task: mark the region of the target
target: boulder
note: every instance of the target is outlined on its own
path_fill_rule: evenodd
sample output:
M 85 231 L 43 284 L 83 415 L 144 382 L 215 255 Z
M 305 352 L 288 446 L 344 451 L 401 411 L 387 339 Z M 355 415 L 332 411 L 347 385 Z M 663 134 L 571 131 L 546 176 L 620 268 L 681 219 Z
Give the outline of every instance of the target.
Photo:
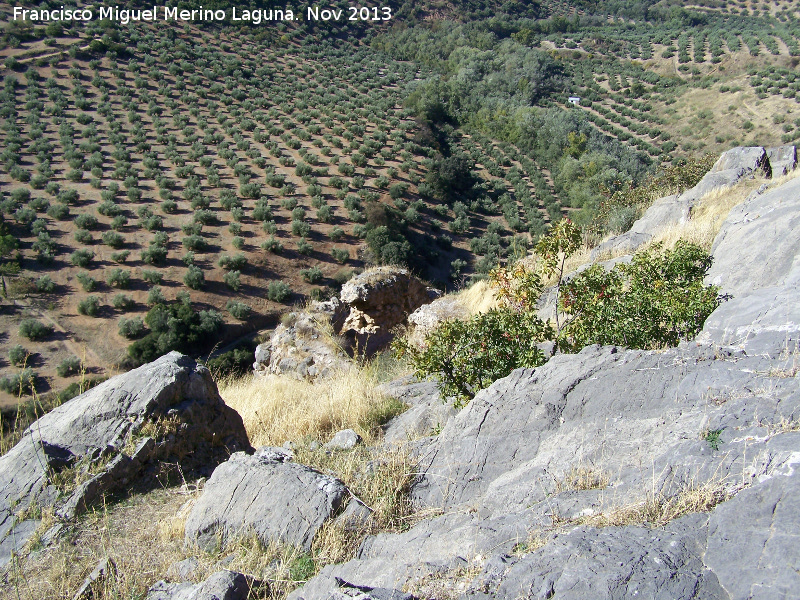
M 419 307 L 408 316 L 408 323 L 410 327 L 409 338 L 413 343 L 421 344 L 427 334 L 432 331 L 442 322 L 453 319 L 464 319 L 470 316 L 468 308 L 455 295 L 447 295 Z
M 293 462 L 289 450 L 265 447 L 253 454 L 236 453 L 226 462 L 217 467 L 191 511 L 184 526 L 186 543 L 196 543 L 203 549 L 215 548 L 235 537 L 254 534 L 265 545 L 272 541 L 278 541 L 309 550 L 315 535 L 326 521 L 336 515 L 346 498 L 347 490 L 342 482 L 308 467 Z
M 797 164 L 797 154 L 795 146 L 782 146 L 767 148 L 767 153 L 770 163 L 773 178 L 779 177 L 785 175 L 796 168 Z
M 386 346 L 393 337 L 392 328 L 406 321 L 409 314 L 423 304 L 430 302 L 440 295 L 438 291 L 427 287 L 405 269 L 385 266 L 371 269 L 353 278 L 342 287 L 341 298 L 333 298 L 325 302 L 314 302 L 306 310 L 289 313 L 274 331 L 269 342 L 259 345 L 255 352 L 254 370 L 256 375 L 283 374 L 302 379 L 314 379 L 352 368 L 350 357 L 354 354 L 369 355 Z
M 338 300 L 334 299 L 326 303 L 315 303 L 306 311 L 298 311 L 290 313 L 284 317 L 284 321 L 275 329 L 268 342 L 259 345 L 255 352 L 254 373 L 259 376 L 274 374 L 281 374 L 300 379 L 313 379 L 352 369 L 352 362 L 332 328 L 332 319 L 336 319 L 341 305 Z
M 351 308 L 339 332 L 354 339 L 360 350 L 364 348 L 369 353 L 385 345 L 392 337 L 391 330 L 396 326 L 406 322 L 409 315 L 422 305 L 429 303 L 440 296 L 440 292 L 426 286 L 406 269 L 392 266 L 383 266 L 367 270 L 344 284 L 340 294 L 341 301 Z
M 173 352 L 137 369 L 114 377 L 51 411 L 30 426 L 19 443 L 0 459 L 0 549 L 0 566 L 9 560 L 6 536 L 12 533 L 13 545 L 18 551 L 34 531 L 17 517 L 29 507 L 52 508 L 57 516 L 69 520 L 101 499 L 104 494 L 129 487 L 135 480 L 152 481 L 147 474 L 156 472 L 161 461 L 180 465 L 184 472 L 209 469 L 227 458 L 233 450 L 250 448 L 241 417 L 224 403 L 208 370 L 189 357 Z M 68 482 L 79 481 L 77 486 Z
M 426 436 L 438 433 L 457 412 L 453 407 L 453 403 L 442 399 L 437 384 L 433 381 L 418 381 L 413 375 L 381 386 L 381 390 L 388 395 L 394 397 L 409 406 L 408 410 L 395 417 L 383 426 L 385 443 L 392 444 L 400 444 Z
M 261 585 L 252 578 L 236 571 L 222 570 L 213 574 L 206 580 L 198 584 L 194 584 L 186 582 L 180 583 L 168 583 L 164 581 L 159 581 L 148 590 L 147 600 L 246 600 L 252 597 L 251 591 Z
M 357 445 L 362 442 L 361 436 L 351 429 L 346 429 L 337 432 L 332 439 L 323 446 L 325 449 L 332 450 L 348 450 L 353 448 Z

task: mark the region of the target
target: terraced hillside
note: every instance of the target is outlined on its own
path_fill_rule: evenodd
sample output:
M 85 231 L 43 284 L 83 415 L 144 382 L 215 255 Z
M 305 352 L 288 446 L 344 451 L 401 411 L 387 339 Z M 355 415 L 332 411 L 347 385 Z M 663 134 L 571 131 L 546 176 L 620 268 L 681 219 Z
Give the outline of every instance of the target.
M 0 339 L 0 402 L 110 373 L 174 348 L 197 355 L 275 322 L 288 304 L 333 293 L 353 272 L 373 263 L 403 263 L 441 287 L 455 287 L 525 253 L 551 222 L 567 213 L 594 235 L 626 228 L 631 216 L 597 224 L 598 210 L 606 194 L 643 183 L 661 165 L 740 144 L 774 145 L 796 141 L 800 119 L 797 103 L 798 16 L 792 4 L 716 3 L 693 7 L 667 2 L 501 3 L 487 0 L 392 4 L 395 17 L 389 23 L 322 24 L 302 21 L 257 27 L 230 23 L 89 23 L 84 26 L 7 21 L 0 35 L 3 80 L 0 102 L 1 257 L 4 337 Z

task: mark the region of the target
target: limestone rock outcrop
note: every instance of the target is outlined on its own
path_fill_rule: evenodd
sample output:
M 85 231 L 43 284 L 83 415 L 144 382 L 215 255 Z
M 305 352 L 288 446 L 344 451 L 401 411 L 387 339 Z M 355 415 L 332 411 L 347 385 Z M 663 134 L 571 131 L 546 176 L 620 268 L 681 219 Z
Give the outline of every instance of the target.
M 101 499 L 104 493 L 124 489 L 156 470 L 162 461 L 178 464 L 187 473 L 194 469 L 209 470 L 227 458 L 231 452 L 250 448 L 241 417 L 224 403 L 208 370 L 187 356 L 173 352 L 153 362 L 111 379 L 56 408 L 32 424 L 24 433 L 22 440 L 0 459 L 0 566 L 10 560 L 11 552 L 24 546 L 38 525 L 38 519 L 23 518 L 29 507 L 52 508 L 58 518 L 71 519 Z
M 773 172 L 767 150 L 762 147 L 737 147 L 723 153 L 710 170 L 694 187 L 679 194 L 669 196 L 656 200 L 634 224 L 629 231 L 609 239 L 596 247 L 591 254 L 592 261 L 605 254 L 621 254 L 631 253 L 652 239 L 655 234 L 667 227 L 684 223 L 689 219 L 693 208 L 701 198 L 713 191 L 734 185 L 743 179 L 755 176 L 771 177 Z M 782 147 L 771 151 L 784 171 L 789 169 L 790 159 L 794 147 Z
M 422 305 L 430 302 L 440 295 L 438 291 L 427 287 L 405 269 L 392 266 L 371 268 L 344 284 L 339 297 L 325 302 L 313 302 L 307 310 L 290 313 L 274 331 L 269 342 L 260 345 L 255 352 L 254 372 L 258 375 L 285 374 L 299 378 L 313 379 L 351 368 L 350 358 L 353 354 L 370 355 L 387 345 L 393 338 L 393 328 L 405 322 L 410 314 Z
M 668 350 L 650 351 L 591 346 L 574 355 L 558 355 L 537 369 L 519 369 L 485 389 L 423 446 L 411 497 L 418 509 L 442 511 L 403 532 L 366 537 L 353 561 L 329 566 L 290 597 L 315 600 L 341 593 L 341 583 L 366 589 L 414 590 L 414 583 L 436 577 L 446 582 L 451 573 L 478 572 L 462 598 L 710 598 L 799 597 L 800 527 L 800 376 L 798 372 L 798 285 L 800 274 L 795 220 L 800 213 L 799 179 L 770 191 L 752 196 L 729 215 L 714 245 L 715 264 L 708 278 L 735 296 L 711 315 L 698 339 Z M 759 165 L 756 151 L 739 155 Z
M 347 489 L 341 481 L 294 462 L 291 453 L 283 448 L 263 447 L 253 455 L 237 452 L 226 462 L 217 467 L 191 511 L 185 523 L 185 540 L 190 543 L 197 543 L 201 548 L 210 549 L 235 537 L 255 534 L 264 545 L 278 541 L 308 550 L 317 532 L 327 520 L 335 515 L 347 497 Z

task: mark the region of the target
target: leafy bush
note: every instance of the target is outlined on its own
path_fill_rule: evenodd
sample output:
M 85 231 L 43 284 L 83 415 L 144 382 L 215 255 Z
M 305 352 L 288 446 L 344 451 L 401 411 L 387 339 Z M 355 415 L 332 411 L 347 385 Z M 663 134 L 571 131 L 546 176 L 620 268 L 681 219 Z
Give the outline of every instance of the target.
M 240 271 L 247 265 L 247 260 L 244 254 L 239 253 L 233 256 L 223 255 L 218 261 L 219 266 L 226 269 Z
M 154 270 L 142 269 L 141 273 L 144 280 L 149 283 L 153 285 L 157 285 L 161 283 L 163 279 L 163 275 L 159 272 Z
M 419 349 L 399 337 L 394 349 L 401 356 L 407 356 L 419 376 L 438 375 L 440 390 L 443 398 L 454 397 L 456 407 L 465 404 L 479 391 L 498 379 L 507 376 L 514 368 L 539 366 L 548 360 L 538 344 L 552 337 L 552 328 L 533 315 L 523 318 L 515 311 L 506 307 L 477 315 L 468 320 L 448 320 L 426 337 L 424 349 Z
M 12 347 L 9 351 L 9 359 L 11 364 L 16 367 L 20 367 L 24 366 L 28 359 L 31 354 L 22 346 L 18 344 Z
M 53 332 L 53 328 L 34 319 L 25 319 L 20 324 L 19 331 L 19 335 L 33 341 L 43 340 Z
M 715 286 L 703 286 L 703 279 L 711 264 L 711 257 L 700 248 L 681 240 L 671 252 L 658 246 L 636 254 L 630 264 L 622 264 L 607 272 L 601 265 L 592 266 L 564 282 L 564 261 L 581 246 L 582 236 L 577 226 L 565 219 L 556 224 L 536 245 L 542 275 L 555 278 L 558 299 L 554 325 L 542 322 L 535 311 L 543 288 L 540 273 L 530 271 L 520 264 L 512 268 L 495 268 L 490 276 L 503 307 L 465 320 L 446 321 L 430 333 L 420 347 L 402 339 L 395 340 L 395 352 L 407 357 L 418 376 L 437 375 L 443 396 L 454 396 L 456 406 L 468 402 L 476 392 L 520 366 L 536 366 L 548 359 L 536 344 L 553 341 L 553 351 L 576 352 L 590 343 L 615 344 L 636 348 L 654 348 L 672 345 L 697 335 L 707 317 L 723 300 Z
M 89 296 L 78 303 L 77 309 L 79 314 L 95 317 L 98 315 L 100 306 L 99 298 L 95 296 Z
M 346 263 L 349 259 L 350 255 L 348 250 L 343 248 L 333 248 L 331 251 L 331 255 L 333 259 L 337 261 L 338 263 L 342 264 Z
M 163 294 L 160 286 L 156 285 L 149 290 L 146 302 L 148 306 L 152 306 L 165 303 L 166 299 Z
M 115 309 L 127 311 L 134 307 L 135 303 L 131 298 L 124 294 L 120 293 L 115 296 L 112 301 L 112 305 Z
M 93 252 L 89 250 L 85 249 L 80 249 L 73 252 L 70 256 L 70 261 L 74 266 L 84 268 L 88 268 L 95 256 Z
M 251 371 L 253 362 L 253 353 L 254 349 L 244 348 L 237 348 L 206 361 L 205 365 L 212 373 L 216 379 L 233 376 L 236 377 L 245 375 Z
M 576 351 L 591 343 L 612 344 L 645 349 L 676 345 L 682 340 L 691 339 L 699 333 L 706 319 L 725 298 L 719 295 L 717 286 L 704 286 L 703 280 L 713 260 L 702 248 L 681 240 L 676 245 L 674 250 L 665 250 L 659 245 L 635 254 L 630 264 L 620 264 L 609 272 L 597 264 L 587 268 L 563 286 L 560 299 L 560 309 L 566 317 L 558 343 L 565 351 Z
M 55 289 L 55 284 L 49 275 L 42 275 L 36 282 L 36 288 L 37 292 L 42 293 L 52 293 Z
M 261 248 L 274 254 L 280 254 L 283 252 L 284 248 L 283 244 L 272 235 L 261 244 Z
M 121 234 L 115 231 L 105 231 L 102 236 L 102 240 L 104 244 L 112 248 L 117 249 L 121 248 L 124 244 L 124 239 Z
M 73 356 L 65 359 L 59 363 L 56 369 L 58 376 L 63 378 L 71 376 L 81 371 L 81 360 Z
M 109 273 L 107 277 L 107 282 L 110 286 L 122 289 L 127 289 L 130 284 L 130 273 L 119 268 L 114 268 Z
M 119 320 L 118 331 L 120 335 L 128 339 L 135 339 L 141 336 L 146 329 L 142 320 L 143 319 L 137 318 L 127 319 L 123 317 Z
M 235 291 L 239 290 L 241 286 L 240 279 L 240 271 L 236 270 L 232 271 L 229 271 L 224 274 L 223 280 L 227 287 Z
M 162 265 L 166 262 L 167 252 L 166 248 L 159 246 L 151 246 L 141 252 L 141 259 L 143 263 L 153 265 Z
M 77 274 L 76 278 L 85 292 L 90 292 L 94 291 L 97 287 L 97 281 L 87 273 L 81 272 Z
M 233 301 L 229 301 L 226 305 L 226 308 L 231 315 L 238 320 L 243 321 L 247 320 L 250 315 L 252 311 L 251 307 L 245 303 Z
M 111 259 L 115 262 L 119 263 L 123 263 L 127 261 L 127 259 L 130 255 L 130 251 L 124 250 L 126 251 L 115 252 L 111 254 Z
M 0 388 L 10 394 L 19 396 L 28 395 L 33 391 L 37 374 L 30 368 L 25 368 L 18 373 L 10 375 L 0 380 Z
M 308 269 L 304 269 L 300 271 L 302 278 L 307 282 L 313 284 L 319 283 L 323 278 L 323 274 L 321 270 L 317 265 Z
M 192 289 L 197 290 L 201 289 L 204 285 L 205 279 L 202 269 L 194 265 L 188 267 L 187 273 L 184 276 L 183 281 L 186 286 Z
M 281 281 L 273 281 L 268 284 L 267 291 L 267 296 L 269 300 L 281 303 L 285 302 L 292 294 L 290 287 L 285 283 Z
M 168 304 L 161 302 L 149 310 L 144 320 L 151 332 L 129 345 L 128 352 L 134 363 L 141 364 L 151 361 L 173 350 L 193 354 L 215 342 L 217 334 L 224 322 L 221 315 L 213 310 L 198 311 L 187 300 Z

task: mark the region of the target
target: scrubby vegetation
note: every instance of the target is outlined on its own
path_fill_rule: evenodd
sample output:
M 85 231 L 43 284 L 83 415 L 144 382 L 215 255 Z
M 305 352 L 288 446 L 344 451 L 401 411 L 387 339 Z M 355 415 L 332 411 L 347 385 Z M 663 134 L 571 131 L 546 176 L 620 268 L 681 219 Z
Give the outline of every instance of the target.
M 491 280 L 503 305 L 465 320 L 448 320 L 429 333 L 421 344 L 400 337 L 395 344 L 396 353 L 409 361 L 419 377 L 438 377 L 443 398 L 453 397 L 456 407 L 469 401 L 480 390 L 519 367 L 536 367 L 550 359 L 542 349 L 543 342 L 550 342 L 553 351 L 576 352 L 590 344 L 614 344 L 631 348 L 651 349 L 672 346 L 697 335 L 706 319 L 725 298 L 719 295 L 717 287 L 702 282 L 713 261 L 704 249 L 679 239 L 674 249 L 665 249 L 659 244 L 637 252 L 629 263 L 622 263 L 609 270 L 597 263 L 567 279 L 564 269 L 565 261 L 581 247 L 581 234 L 576 225 L 566 219 L 555 225 L 537 244 L 535 270 L 520 263 L 511 268 L 498 268 L 491 273 Z M 552 322 L 544 322 L 537 314 L 537 305 L 543 292 L 545 277 L 554 279 L 555 317 Z

